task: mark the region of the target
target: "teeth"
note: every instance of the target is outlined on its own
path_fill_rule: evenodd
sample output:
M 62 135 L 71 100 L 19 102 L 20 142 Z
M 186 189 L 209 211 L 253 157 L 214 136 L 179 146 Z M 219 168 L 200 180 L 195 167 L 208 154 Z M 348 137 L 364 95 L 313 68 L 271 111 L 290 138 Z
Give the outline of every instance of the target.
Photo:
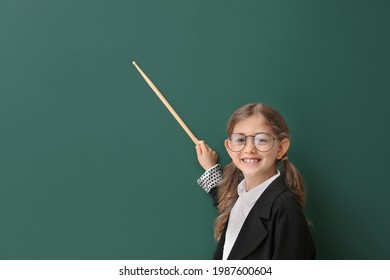
M 256 159 L 243 159 L 244 162 L 250 163 L 254 163 L 260 161 Z

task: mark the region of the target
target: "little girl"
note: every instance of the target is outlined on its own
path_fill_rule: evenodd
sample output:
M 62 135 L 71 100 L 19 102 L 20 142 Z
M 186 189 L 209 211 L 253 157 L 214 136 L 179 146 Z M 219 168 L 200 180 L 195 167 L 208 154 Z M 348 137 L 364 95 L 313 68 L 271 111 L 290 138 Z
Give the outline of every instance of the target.
M 290 145 L 289 129 L 283 117 L 274 109 L 264 104 L 248 104 L 234 112 L 227 125 L 227 138 L 224 144 L 232 162 L 225 167 L 222 174 L 221 166 L 217 164 L 218 155 L 207 146 L 204 141 L 200 141 L 196 147 L 197 156 L 200 164 L 206 171 L 198 181 L 199 185 L 212 196 L 219 213 L 214 224 L 214 233 L 218 243 L 214 259 L 315 259 L 315 248 L 312 240 L 307 221 L 303 213 L 305 194 L 302 176 L 286 155 Z M 278 162 L 283 166 L 282 171 L 277 170 Z

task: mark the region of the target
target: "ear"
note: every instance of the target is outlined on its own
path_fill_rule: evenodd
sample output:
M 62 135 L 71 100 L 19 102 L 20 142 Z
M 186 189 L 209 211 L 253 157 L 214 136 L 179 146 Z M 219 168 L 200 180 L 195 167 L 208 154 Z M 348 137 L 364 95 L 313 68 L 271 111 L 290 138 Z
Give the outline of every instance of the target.
M 226 138 L 224 142 L 225 148 L 230 157 L 231 158 L 232 158 L 232 154 L 231 156 L 232 151 L 228 148 L 228 141 Z
M 289 139 L 286 138 L 279 142 L 277 156 L 276 154 L 276 159 L 280 160 L 287 152 L 289 148 L 290 144 L 290 143 Z

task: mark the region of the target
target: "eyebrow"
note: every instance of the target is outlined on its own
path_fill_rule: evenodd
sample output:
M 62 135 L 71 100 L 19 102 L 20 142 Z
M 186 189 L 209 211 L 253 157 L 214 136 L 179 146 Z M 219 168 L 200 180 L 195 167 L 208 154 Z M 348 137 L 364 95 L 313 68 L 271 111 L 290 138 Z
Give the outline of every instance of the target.
M 234 132 L 231 134 L 241 134 L 246 136 L 251 135 L 264 134 L 268 134 L 272 135 L 272 133 L 268 132 L 256 132 L 253 134 L 247 134 L 239 132 Z

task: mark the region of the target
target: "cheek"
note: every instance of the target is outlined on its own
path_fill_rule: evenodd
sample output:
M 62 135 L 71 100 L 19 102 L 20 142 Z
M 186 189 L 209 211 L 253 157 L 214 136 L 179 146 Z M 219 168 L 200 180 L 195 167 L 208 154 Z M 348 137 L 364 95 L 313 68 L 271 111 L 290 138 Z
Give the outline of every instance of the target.
M 231 156 L 232 162 L 235 166 L 241 170 L 240 166 L 241 166 L 242 163 L 239 157 L 237 156 L 233 156 L 235 155 Z
M 275 161 L 277 160 L 278 154 L 278 150 L 272 151 L 269 156 L 271 157 L 269 158 Z
M 236 164 L 237 163 L 240 161 L 239 158 L 239 153 L 237 153 L 230 151 L 228 148 L 226 149 L 228 154 L 232 161 L 232 162 Z
M 232 161 L 237 161 L 239 157 L 238 157 L 237 153 L 236 153 L 229 151 L 228 153 Z

